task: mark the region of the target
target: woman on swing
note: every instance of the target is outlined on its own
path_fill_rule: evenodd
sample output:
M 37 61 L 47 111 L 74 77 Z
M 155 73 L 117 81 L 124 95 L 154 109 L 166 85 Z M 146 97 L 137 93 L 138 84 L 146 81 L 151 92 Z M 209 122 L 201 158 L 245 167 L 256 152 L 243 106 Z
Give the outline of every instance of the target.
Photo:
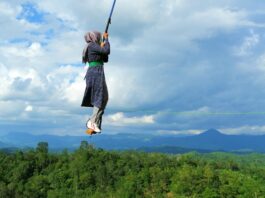
M 83 52 L 83 61 L 88 67 L 87 72 L 85 77 L 86 81 L 86 87 L 83 99 L 81 106 L 86 107 L 93 107 L 93 111 L 91 116 L 88 120 L 86 124 L 87 128 L 88 128 L 87 133 L 90 135 L 102 132 L 101 131 L 102 115 L 103 117 L 105 107 L 106 107 L 108 100 L 108 91 L 105 79 L 104 68 L 104 63 L 108 61 L 108 56 L 110 53 L 110 45 L 108 39 L 108 33 L 103 33 L 104 43 L 102 40 L 101 33 L 96 31 L 91 31 L 93 32 L 88 32 L 85 36 L 85 41 L 88 43 Z

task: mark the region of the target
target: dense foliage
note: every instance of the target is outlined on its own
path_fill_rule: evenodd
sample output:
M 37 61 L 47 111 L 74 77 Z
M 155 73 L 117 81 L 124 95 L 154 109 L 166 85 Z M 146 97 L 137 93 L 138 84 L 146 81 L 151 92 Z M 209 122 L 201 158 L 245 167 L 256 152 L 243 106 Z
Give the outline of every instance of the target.
M 113 197 L 117 198 L 136 197 L 200 197 L 207 198 L 222 197 L 226 198 L 233 197 L 265 197 L 265 160 L 264 155 L 253 154 L 245 155 L 236 155 L 221 153 L 204 154 L 192 153 L 180 155 L 169 155 L 154 153 L 148 153 L 130 151 L 118 152 L 111 152 L 94 148 L 86 142 L 82 142 L 79 149 L 72 153 L 65 151 L 61 153 L 48 153 L 48 143 L 41 142 L 35 150 L 23 151 L 18 151 L 12 154 L 0 153 L 0 198 L 25 197 L 35 198 L 48 197 L 54 198 L 59 197 L 68 198 L 77 197 L 81 198 L 84 197 Z

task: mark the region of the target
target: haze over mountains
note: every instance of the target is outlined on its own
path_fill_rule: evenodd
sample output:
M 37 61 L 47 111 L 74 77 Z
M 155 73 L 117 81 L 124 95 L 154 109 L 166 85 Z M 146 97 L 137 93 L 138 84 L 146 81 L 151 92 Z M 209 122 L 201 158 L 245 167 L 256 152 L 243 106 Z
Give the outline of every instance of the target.
M 35 135 L 24 133 L 10 133 L 1 137 L 0 138 L 0 148 L 15 147 L 23 148 L 28 147 L 36 147 L 37 143 L 41 141 L 48 142 L 50 150 L 60 150 L 65 149 L 73 150 L 79 147 L 81 141 L 85 140 L 97 147 L 110 150 L 115 149 L 113 150 L 135 149 L 144 148 L 142 149 L 152 151 L 150 148 L 156 148 L 154 151 L 159 151 L 160 147 L 162 151 L 165 147 L 173 149 L 174 147 L 188 150 L 207 151 L 228 151 L 226 152 L 236 151 L 265 152 L 265 135 L 253 136 L 255 135 L 226 135 L 214 129 L 211 129 L 198 135 L 186 136 L 183 137 L 171 135 L 164 135 L 134 134 L 127 134 L 105 135 L 107 134 L 96 135 L 91 138 L 88 136 L 66 136 L 44 135 Z

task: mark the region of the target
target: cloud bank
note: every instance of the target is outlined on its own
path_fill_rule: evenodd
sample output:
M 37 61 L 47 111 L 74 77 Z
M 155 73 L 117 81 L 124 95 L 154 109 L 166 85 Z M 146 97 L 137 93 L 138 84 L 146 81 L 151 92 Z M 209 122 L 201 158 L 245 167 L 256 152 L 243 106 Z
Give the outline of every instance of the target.
M 130 2 L 126 0 L 117 2 L 110 29 L 111 53 L 110 61 L 105 67 L 110 99 L 106 110 L 105 131 L 110 133 L 119 132 L 173 132 L 177 131 L 193 133 L 210 128 L 215 128 L 236 133 L 264 134 L 264 115 L 260 113 L 265 105 L 264 100 L 265 71 L 264 26 L 264 5 L 258 1 L 223 0 L 216 2 L 208 0 L 201 2 L 178 0 L 151 0 Z M 75 134 L 80 136 L 84 130 L 84 124 L 91 111 L 80 107 L 85 85 L 84 77 L 86 69 L 81 63 L 81 53 L 84 46 L 83 35 L 89 30 L 103 30 L 112 1 L 107 0 L 97 1 L 85 1 L 81 3 L 71 0 L 62 2 L 49 0 L 31 1 L 16 0 L 0 2 L 0 21 L 2 29 L 0 33 L 0 83 L 1 132 L 18 131 L 37 133 Z M 206 115 L 205 112 L 259 112 L 255 114 L 236 115 Z

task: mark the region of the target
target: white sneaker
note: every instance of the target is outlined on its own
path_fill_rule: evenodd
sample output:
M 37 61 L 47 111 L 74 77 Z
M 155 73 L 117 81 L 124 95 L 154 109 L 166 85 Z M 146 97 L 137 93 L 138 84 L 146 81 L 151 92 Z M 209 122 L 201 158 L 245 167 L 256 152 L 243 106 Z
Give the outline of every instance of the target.
M 101 131 L 97 125 L 96 123 L 92 124 L 94 125 L 94 131 L 98 133 L 101 133 Z
M 86 124 L 86 127 L 89 128 L 90 128 L 91 124 L 91 123 L 90 119 L 89 119 Z
M 102 132 L 101 131 L 98 127 L 96 123 L 92 123 L 89 119 L 87 123 L 87 128 L 91 129 L 96 132 L 98 133 Z

